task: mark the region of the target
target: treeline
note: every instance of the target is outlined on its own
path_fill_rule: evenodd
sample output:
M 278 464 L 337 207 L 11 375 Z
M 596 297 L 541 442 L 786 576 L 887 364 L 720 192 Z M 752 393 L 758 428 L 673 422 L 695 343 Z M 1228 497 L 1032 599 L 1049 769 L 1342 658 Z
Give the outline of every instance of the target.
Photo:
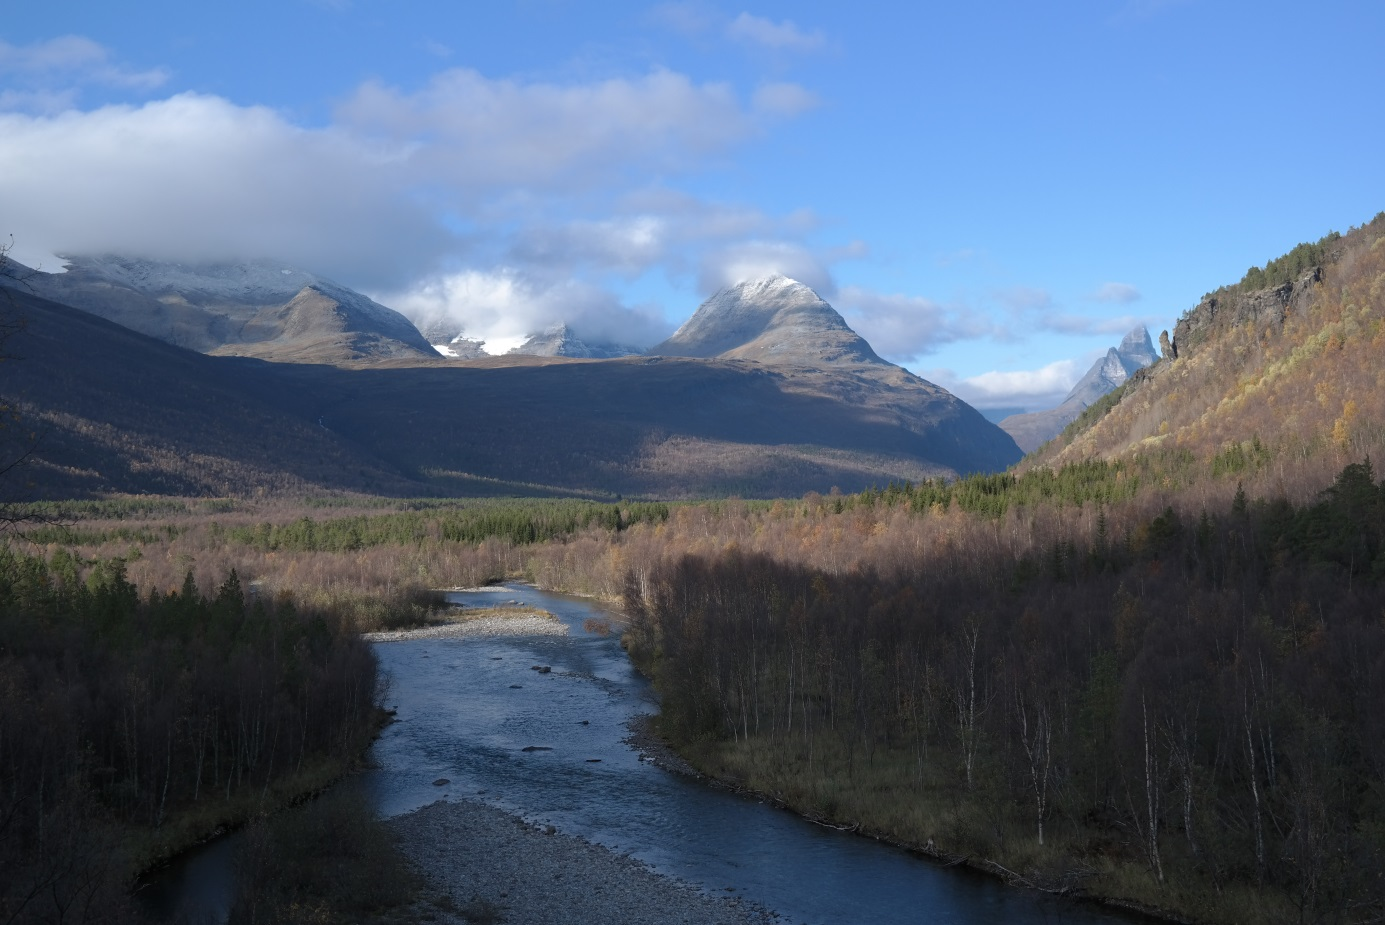
M 364 748 L 375 722 L 376 662 L 372 651 L 327 615 L 297 611 L 289 600 L 267 601 L 248 594 L 234 571 L 208 596 L 188 577 L 180 591 L 142 595 L 127 579 L 120 560 L 85 563 L 60 549 L 47 559 L 0 549 L 0 873 L 0 922 L 118 920 L 133 866 L 208 832 L 237 814 L 278 796 L 275 788 L 285 779 L 337 773 Z
M 1317 502 L 1303 507 L 1237 499 L 1226 508 L 1191 520 L 1169 509 L 1122 533 L 1107 530 L 1103 517 L 1085 542 L 1056 542 L 1043 554 L 882 574 L 866 569 L 834 574 L 736 550 L 667 562 L 627 588 L 631 654 L 651 671 L 663 699 L 664 729 L 719 769 L 810 811 L 958 857 L 986 858 L 1032 885 L 1124 898 L 1196 918 L 1223 921 L 1378 921 L 1385 912 L 1385 523 L 1385 490 L 1366 463 L 1348 466 Z
M 883 489 L 872 488 L 834 502 L 834 513 L 841 513 L 859 505 L 867 507 L 904 505 L 916 513 L 946 511 L 953 505 L 966 512 L 995 517 L 1002 515 L 1013 506 L 1049 505 L 1058 507 L 1116 503 L 1134 497 L 1140 486 L 1139 472 L 1122 461 L 1089 460 L 1068 465 L 1058 470 L 1034 469 L 1019 475 L 1013 473 L 977 474 L 954 480 L 934 479 L 917 483 L 891 483 Z
M 622 505 L 575 501 L 536 501 L 486 502 L 445 510 L 405 511 L 393 513 L 344 517 L 319 521 L 306 517 L 287 524 L 263 523 L 225 528 L 222 534 L 228 541 L 264 551 L 339 552 L 382 546 L 418 546 L 434 543 L 461 543 L 474 545 L 495 537 L 518 546 L 547 542 L 593 527 L 617 532 L 639 523 L 659 523 L 669 518 L 668 504 L 644 501 Z
M 1342 238 L 1341 234 L 1335 231 L 1329 233 L 1318 241 L 1301 243 L 1279 258 L 1268 261 L 1263 269 L 1257 266 L 1250 268 L 1239 283 L 1243 293 L 1278 286 L 1297 280 L 1303 273 L 1316 266 L 1320 266 L 1331 258 L 1331 246 Z

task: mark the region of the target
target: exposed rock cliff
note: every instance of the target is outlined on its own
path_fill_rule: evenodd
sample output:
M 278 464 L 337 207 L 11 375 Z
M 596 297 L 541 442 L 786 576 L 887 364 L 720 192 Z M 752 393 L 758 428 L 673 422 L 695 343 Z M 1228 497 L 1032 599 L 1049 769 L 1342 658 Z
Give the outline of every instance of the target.
M 1276 333 L 1282 329 L 1290 312 L 1304 309 L 1314 296 L 1314 288 L 1322 279 L 1322 268 L 1314 267 L 1292 282 L 1275 287 L 1242 294 L 1234 290 L 1230 294 L 1216 293 L 1207 296 L 1194 308 L 1182 316 L 1174 328 L 1172 346 L 1176 356 L 1188 356 L 1216 332 L 1252 323 L 1270 328 Z

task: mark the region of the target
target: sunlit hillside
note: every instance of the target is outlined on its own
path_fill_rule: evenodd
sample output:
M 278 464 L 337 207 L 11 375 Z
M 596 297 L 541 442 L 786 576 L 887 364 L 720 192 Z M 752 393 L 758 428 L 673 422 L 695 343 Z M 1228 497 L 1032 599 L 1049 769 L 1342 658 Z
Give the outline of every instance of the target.
M 1263 267 L 1252 268 L 1241 281 L 1212 292 L 1181 318 L 1172 334 L 1176 357 L 1166 357 L 1094 406 L 1056 439 L 1025 460 L 1024 469 L 1095 459 L 1125 459 L 1156 475 L 1172 490 L 1199 483 L 1215 495 L 1230 495 L 1241 481 L 1249 493 L 1300 498 L 1322 488 L 1345 463 L 1370 455 L 1378 458 L 1385 435 L 1385 367 L 1379 362 L 1385 343 L 1385 212 L 1366 225 L 1298 247 Z

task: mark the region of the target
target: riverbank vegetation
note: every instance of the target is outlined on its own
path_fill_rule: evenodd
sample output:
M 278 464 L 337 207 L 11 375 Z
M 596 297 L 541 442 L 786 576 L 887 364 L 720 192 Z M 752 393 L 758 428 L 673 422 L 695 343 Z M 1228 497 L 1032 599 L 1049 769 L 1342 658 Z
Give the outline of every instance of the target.
M 1188 518 L 1171 508 L 1115 531 L 1100 511 L 1091 527 L 1015 556 L 1001 532 L 971 531 L 965 543 L 944 543 L 905 567 L 830 572 L 736 549 L 667 562 L 626 592 L 630 651 L 663 693 L 662 729 L 711 773 L 761 791 L 816 816 L 979 865 L 1038 888 L 1092 894 L 1211 922 L 1376 921 L 1385 909 L 1385 619 L 1385 491 L 1368 463 L 1348 465 L 1315 503 L 1249 502 L 1242 492 L 1229 505 Z
M 496 533 L 449 540 L 440 529 L 376 529 L 410 511 L 240 501 L 118 513 L 109 507 L 73 524 L 69 545 L 29 543 L 50 564 L 118 557 L 145 588 L 166 587 L 179 567 L 195 575 L 239 561 L 238 581 L 266 607 L 281 599 L 327 602 L 407 600 L 422 589 L 521 578 L 555 589 L 626 600 L 631 651 L 664 695 L 664 732 L 707 771 L 771 795 L 808 814 L 971 862 L 1036 887 L 1102 896 L 1207 921 L 1369 921 L 1385 907 L 1385 757 L 1379 703 L 1385 702 L 1385 492 L 1368 461 L 1347 464 L 1312 490 L 1307 471 L 1323 469 L 1325 457 L 1284 460 L 1255 441 L 1206 461 L 1198 492 L 1172 492 L 1143 462 L 1089 462 L 1070 468 L 772 502 L 723 501 L 670 506 L 647 518 L 606 515 L 545 541 L 517 543 L 512 518 L 552 502 L 507 502 Z M 355 526 L 360 544 L 265 542 L 316 513 L 325 536 Z M 1289 496 L 1266 474 L 1288 463 L 1306 476 Z M 369 629 L 371 618 L 346 606 L 341 626 Z
M 421 893 L 422 881 L 398 847 L 391 831 L 374 813 L 364 793 L 341 789 L 274 817 L 259 819 L 246 830 L 234 862 L 235 885 L 228 925 L 309 925 L 326 922 L 403 922 L 419 920 L 409 912 Z
M 0 921 L 119 921 L 131 914 L 123 893 L 134 873 L 222 827 L 288 802 L 339 777 L 362 752 L 378 723 L 375 656 L 335 614 L 252 592 L 233 569 L 207 594 L 189 572 L 178 587 L 137 589 L 120 559 L 86 560 L 59 546 L 48 557 L 10 549 L 0 549 L 0 833 Z

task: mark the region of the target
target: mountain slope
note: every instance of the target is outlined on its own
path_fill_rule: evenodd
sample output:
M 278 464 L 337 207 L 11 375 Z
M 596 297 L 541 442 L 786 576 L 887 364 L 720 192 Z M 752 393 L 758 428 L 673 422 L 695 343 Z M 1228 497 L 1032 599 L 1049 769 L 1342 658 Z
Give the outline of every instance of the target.
M 782 275 L 743 282 L 715 293 L 671 337 L 646 352 L 652 355 L 755 360 L 764 363 L 812 365 L 824 363 L 861 362 L 884 364 L 865 340 L 851 330 L 839 314 L 809 287 Z
M 510 354 L 549 357 L 592 358 L 612 358 L 643 354 L 641 350 L 614 344 L 590 343 L 579 339 L 565 323 L 559 323 L 539 332 L 530 335 L 523 344 L 509 351 Z
M 1011 435 L 1025 453 L 1032 452 L 1059 433 L 1088 407 L 1124 383 L 1130 374 L 1157 361 L 1158 357 L 1147 329 L 1142 325 L 1127 334 L 1118 347 L 1112 348 L 1088 370 L 1057 407 L 1043 411 L 1008 416 L 998 425 Z
M 24 328 L 5 344 L 10 356 L 0 367 L 0 394 L 19 409 L 19 425 L 0 429 L 5 461 L 29 451 L 30 459 L 6 488 L 13 497 L 77 497 L 117 492 L 205 495 L 248 494 L 261 491 L 298 493 L 322 488 L 390 493 L 410 491 L 411 482 L 361 448 L 343 441 L 289 409 L 272 393 L 260 398 L 244 387 L 255 371 L 239 360 L 213 358 L 172 346 L 83 311 L 13 290 L 0 293 L 4 314 L 21 318 Z
M 202 355 L 164 343 L 74 308 L 11 289 L 6 304 L 28 327 L 7 345 L 16 358 L 0 364 L 0 394 L 19 405 L 25 427 L 0 430 L 0 437 L 40 433 L 20 496 L 73 497 L 119 492 L 221 495 L 343 490 L 402 495 L 594 493 L 686 498 L 737 494 L 748 497 L 792 496 L 954 474 L 971 466 L 974 451 L 954 419 L 923 429 L 856 393 L 873 388 L 840 376 L 726 360 L 639 358 L 597 361 L 509 357 L 466 362 L 383 360 L 348 367 Z M 19 442 L 6 458 L 30 449 Z
M 1344 463 L 1379 454 L 1385 442 L 1385 373 L 1379 359 L 1385 352 L 1385 212 L 1366 225 L 1301 247 L 1205 297 L 1176 323 L 1172 346 L 1177 354 L 1133 375 L 1124 387 L 1097 404 L 1055 441 L 1023 465 L 1053 467 L 1083 459 L 1131 459 L 1171 484 L 1187 485 L 1205 473 L 1228 484 L 1239 481 L 1292 499 L 1307 486 L 1327 484 Z
M 185 265 L 108 255 L 70 258 L 65 274 L 26 273 L 28 289 L 53 301 L 77 307 L 168 343 L 207 353 L 215 352 L 294 361 L 335 362 L 371 357 L 437 356 L 428 343 L 405 317 L 350 289 L 298 269 L 266 261 L 196 265 Z
M 755 362 L 784 376 L 797 388 L 813 394 L 824 394 L 859 407 L 862 412 L 904 427 L 933 442 L 929 457 L 958 473 L 996 471 L 1016 462 L 1022 454 L 1009 436 L 951 393 L 879 357 L 867 342 L 852 330 L 837 311 L 808 286 L 781 275 L 742 282 L 714 294 L 667 340 L 647 351 L 650 356 L 685 357 Z

